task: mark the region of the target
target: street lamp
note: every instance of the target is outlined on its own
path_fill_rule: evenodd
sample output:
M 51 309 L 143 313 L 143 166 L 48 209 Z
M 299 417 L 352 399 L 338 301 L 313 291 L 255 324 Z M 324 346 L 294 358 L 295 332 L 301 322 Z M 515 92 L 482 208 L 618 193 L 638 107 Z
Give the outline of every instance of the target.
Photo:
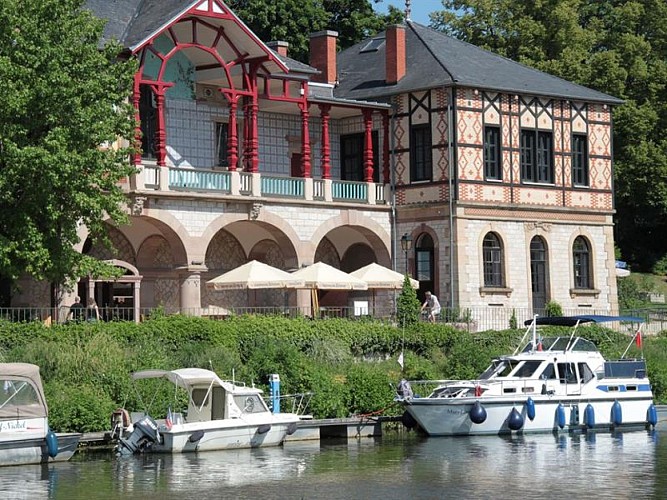
M 401 238 L 401 247 L 405 254 L 405 273 L 408 274 L 408 253 L 412 246 L 412 237 L 408 233 L 404 233 L 404 234 Z

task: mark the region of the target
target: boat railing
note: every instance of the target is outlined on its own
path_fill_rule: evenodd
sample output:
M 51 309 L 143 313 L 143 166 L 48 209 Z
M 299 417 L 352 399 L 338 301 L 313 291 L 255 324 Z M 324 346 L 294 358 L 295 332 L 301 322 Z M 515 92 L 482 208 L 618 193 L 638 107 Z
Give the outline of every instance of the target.
M 305 392 L 303 393 L 299 393 L 282 395 L 278 398 L 281 412 L 286 412 L 293 413 L 300 416 L 305 416 L 309 411 L 310 403 L 314 394 L 313 392 Z M 273 404 L 272 398 L 264 398 L 270 409 L 273 411 L 272 403 Z

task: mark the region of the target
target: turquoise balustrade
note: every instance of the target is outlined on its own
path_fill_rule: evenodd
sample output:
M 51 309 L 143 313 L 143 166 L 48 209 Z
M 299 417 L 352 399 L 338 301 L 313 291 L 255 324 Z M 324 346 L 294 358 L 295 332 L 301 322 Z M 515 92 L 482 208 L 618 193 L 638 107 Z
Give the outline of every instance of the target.
M 273 196 L 280 197 L 299 198 L 303 199 L 305 197 L 304 190 L 305 179 L 301 178 L 283 177 L 279 177 L 261 176 L 261 192 L 262 196 Z
M 183 189 L 206 190 L 218 191 L 228 193 L 231 191 L 231 186 L 230 173 L 225 171 L 197 170 L 191 169 L 169 168 L 169 189 Z
M 345 181 L 332 181 L 332 196 L 334 200 L 340 201 L 363 202 L 367 202 L 368 198 L 367 191 L 368 187 L 368 183 Z

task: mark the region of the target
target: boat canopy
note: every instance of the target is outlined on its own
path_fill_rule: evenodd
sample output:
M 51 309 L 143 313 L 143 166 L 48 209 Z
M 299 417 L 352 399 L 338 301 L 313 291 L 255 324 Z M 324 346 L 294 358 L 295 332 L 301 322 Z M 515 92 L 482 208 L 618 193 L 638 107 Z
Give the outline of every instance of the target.
M 227 381 L 220 379 L 215 372 L 209 370 L 197 368 L 185 368 L 170 371 L 160 370 L 148 370 L 136 372 L 132 374 L 132 380 L 138 380 L 156 378 L 165 378 L 177 386 L 185 389 L 189 391 L 193 386 L 203 386 L 218 385 L 230 392 L 238 392 L 238 387 Z M 244 388 L 244 392 L 255 392 L 260 393 L 260 389 Z
M 21 418 L 46 418 L 48 414 L 48 409 L 45 398 L 38 366 L 26 363 L 0 363 L 0 419 L 11 419 L 16 420 L 17 416 Z
M 575 316 L 539 316 L 535 318 L 536 325 L 541 326 L 551 325 L 552 326 L 566 326 L 570 327 L 585 323 L 621 322 L 644 323 L 644 319 L 639 317 L 625 316 L 586 315 L 579 315 Z M 534 320 L 530 319 L 525 321 L 523 325 L 528 326 L 532 324 Z

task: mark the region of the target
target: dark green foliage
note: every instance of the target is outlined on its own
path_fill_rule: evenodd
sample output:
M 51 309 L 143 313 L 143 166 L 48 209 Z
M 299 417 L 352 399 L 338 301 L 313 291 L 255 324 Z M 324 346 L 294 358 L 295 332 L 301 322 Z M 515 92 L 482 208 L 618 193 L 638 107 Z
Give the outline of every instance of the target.
M 131 384 L 129 373 L 145 369 L 173 369 L 194 366 L 213 369 L 223 378 L 254 384 L 268 392 L 268 374 L 280 374 L 282 395 L 313 391 L 309 410 L 316 418 L 337 417 L 382 411 L 391 415 L 399 410 L 392 405 L 394 385 L 402 378 L 415 379 L 476 378 L 494 357 L 514 351 L 523 332 L 514 330 L 471 333 L 448 326 L 421 322 L 407 330 L 375 322 L 361 322 L 336 319 L 316 321 L 275 317 L 237 317 L 222 321 L 172 316 L 138 324 L 117 322 L 46 327 L 39 323 L 16 324 L 0 322 L 0 347 L 4 360 L 31 362 L 40 365 L 51 414 L 51 426 L 57 430 L 108 430 L 110 414 L 118 406 L 133 411 L 145 410 L 162 418 L 170 405 L 173 411 L 184 411 L 187 403 L 183 392 L 175 403 L 173 386 L 166 381 L 147 381 Z M 667 386 L 667 336 L 645 338 L 644 349 L 657 402 L 665 399 Z M 608 357 L 619 357 L 630 342 L 630 337 L 595 325 L 579 327 L 579 334 L 594 341 Z M 570 335 L 570 329 L 550 327 L 542 335 Z M 636 358 L 641 355 L 633 343 L 628 355 Z M 403 349 L 404 371 L 396 360 Z M 292 409 L 283 405 L 284 412 Z
M 561 305 L 555 301 L 549 301 L 545 306 L 545 315 L 551 317 L 562 316 L 563 314 Z
M 99 45 L 105 23 L 83 8 L 84 0 L 43 0 L 27 3 L 17 0 L 4 0 L 0 4 L 0 112 L 0 277 L 13 278 L 24 273 L 62 285 L 67 279 L 82 276 L 108 274 L 112 267 L 77 251 L 79 225 L 85 224 L 93 238 L 104 233 L 106 217 L 122 222 L 127 217 L 124 211 L 127 200 L 119 181 L 136 170 L 129 162 L 130 149 L 109 147 L 119 139 L 134 137 L 134 111 L 128 99 L 132 91 L 135 63 L 118 60 L 120 48 L 117 44 Z
M 647 302 L 643 297 L 640 289 L 636 280 L 630 279 L 629 277 L 617 278 L 617 288 L 619 307 L 621 311 L 639 308 L 645 306 Z
M 409 277 L 406 273 L 401 292 L 398 297 L 397 302 L 397 319 L 400 326 L 410 326 L 415 324 L 419 321 L 420 307 L 420 303 L 417 297 L 416 291 L 412 288 Z

